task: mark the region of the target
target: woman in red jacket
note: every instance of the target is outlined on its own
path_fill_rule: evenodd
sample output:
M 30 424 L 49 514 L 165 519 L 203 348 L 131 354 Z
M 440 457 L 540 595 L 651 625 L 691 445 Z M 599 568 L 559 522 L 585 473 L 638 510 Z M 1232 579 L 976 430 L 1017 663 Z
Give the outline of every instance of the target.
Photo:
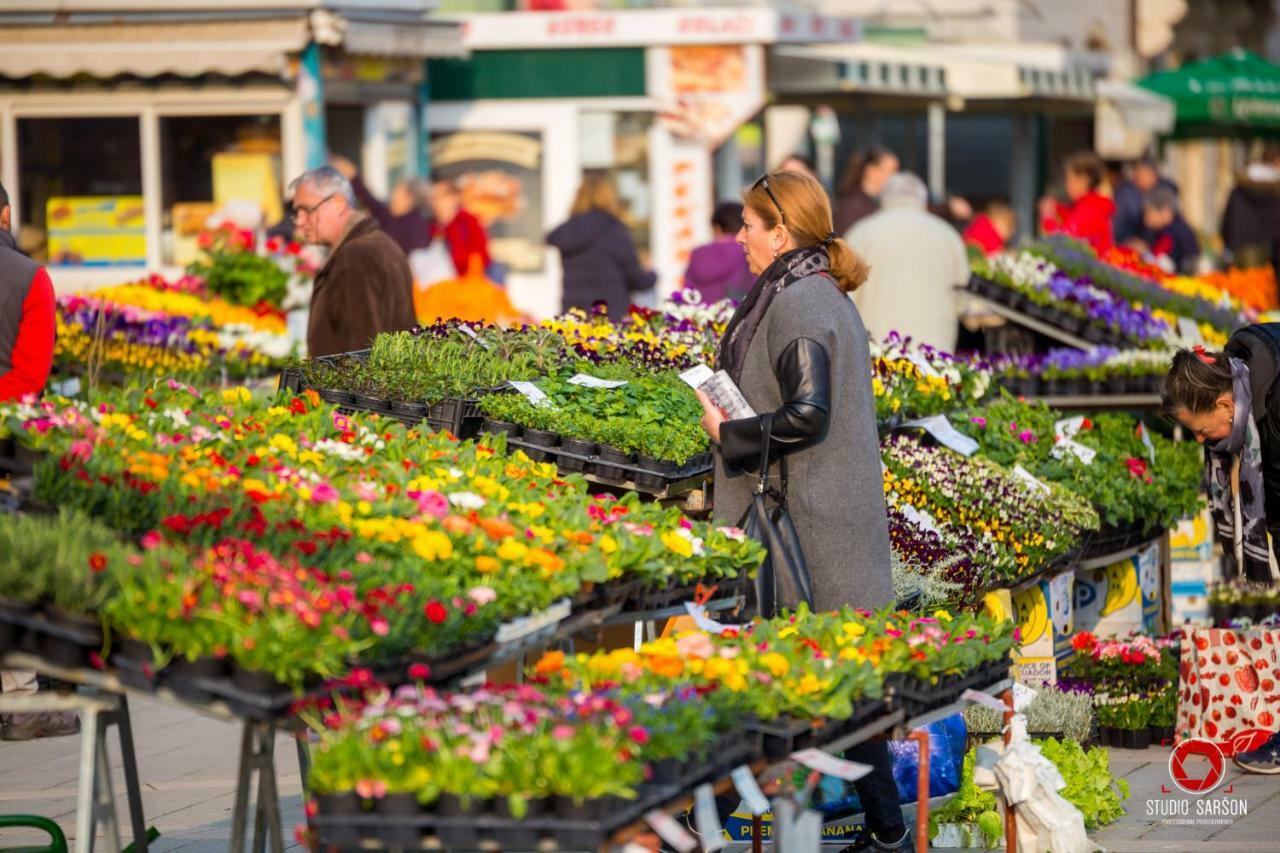
M 1100 254 L 1113 246 L 1112 219 L 1116 206 L 1109 195 L 1103 162 L 1093 153 L 1085 150 L 1066 159 L 1064 167 L 1064 183 L 1069 202 L 1064 204 L 1049 197 L 1042 198 L 1039 205 L 1043 230 L 1046 234 L 1060 232 L 1088 242 L 1094 250 Z

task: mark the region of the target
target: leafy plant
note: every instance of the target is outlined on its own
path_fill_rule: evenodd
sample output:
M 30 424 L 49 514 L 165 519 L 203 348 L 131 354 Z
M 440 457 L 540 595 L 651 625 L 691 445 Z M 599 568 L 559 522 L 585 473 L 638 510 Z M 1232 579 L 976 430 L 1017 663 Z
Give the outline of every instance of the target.
M 254 236 L 252 232 L 225 225 L 215 230 L 201 235 L 202 256 L 188 267 L 188 273 L 203 278 L 210 292 L 238 305 L 254 306 L 263 303 L 278 307 L 282 304 L 287 291 L 289 275 L 276 260 L 257 254 L 254 248 Z
M 1062 733 L 1067 739 L 1083 742 L 1088 740 L 1092 731 L 1094 714 L 1092 698 L 1086 694 L 1061 691 L 1053 687 L 1047 686 L 1037 690 L 1035 696 L 1022 712 L 1027 718 L 1028 731 L 1040 733 Z M 987 732 L 1001 732 L 1004 726 L 1002 714 L 983 705 L 973 704 L 964 711 L 964 718 L 970 731 Z

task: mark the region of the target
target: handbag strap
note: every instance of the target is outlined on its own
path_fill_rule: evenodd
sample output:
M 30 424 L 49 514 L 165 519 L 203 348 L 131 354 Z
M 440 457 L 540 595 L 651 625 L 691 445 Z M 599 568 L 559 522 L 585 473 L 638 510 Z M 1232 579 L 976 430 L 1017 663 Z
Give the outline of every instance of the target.
M 780 489 L 773 489 L 768 486 L 769 462 L 772 434 L 773 413 L 767 413 L 760 416 L 761 440 L 760 477 L 755 489 L 755 494 L 768 495 L 774 499 L 777 504 L 785 506 L 787 487 L 787 467 L 785 457 L 780 458 L 778 462 L 780 470 Z

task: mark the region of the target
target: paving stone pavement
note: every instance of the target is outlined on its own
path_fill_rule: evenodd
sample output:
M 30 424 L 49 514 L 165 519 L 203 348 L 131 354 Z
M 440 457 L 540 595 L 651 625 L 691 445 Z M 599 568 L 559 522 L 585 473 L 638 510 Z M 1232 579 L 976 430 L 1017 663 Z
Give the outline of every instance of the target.
M 1127 817 L 1093 835 L 1094 841 L 1112 853 L 1280 853 L 1280 776 L 1245 775 L 1231 765 L 1225 781 L 1213 792 L 1197 799 L 1173 787 L 1168 772 L 1169 748 L 1155 748 L 1143 751 L 1111 750 L 1112 772 L 1128 780 L 1131 788 Z M 162 837 L 151 846 L 156 852 L 220 853 L 227 850 L 240 739 L 240 726 L 150 700 L 134 698 L 131 707 L 147 825 L 158 827 Z M 38 814 L 56 820 L 74 845 L 79 737 L 20 743 L 0 743 L 0 814 Z M 277 741 L 276 754 L 287 849 L 300 849 L 293 839 L 293 827 L 303 820 L 300 782 L 293 740 L 282 735 Z M 119 756 L 112 742 L 113 787 L 121 820 L 128 821 Z M 38 833 L 0 829 L 0 848 L 44 841 Z M 1245 813 L 1217 818 L 1206 811 L 1229 807 Z M 1216 805 L 1196 805 L 1202 800 Z
M 210 718 L 149 699 L 130 698 L 130 706 L 146 821 L 160 831 L 161 837 L 150 846 L 155 852 L 225 853 L 228 845 L 241 737 L 240 725 Z M 51 818 L 61 826 L 74 850 L 79 756 L 79 736 L 18 743 L 0 742 L 0 814 L 32 814 Z M 286 849 L 300 850 L 294 839 L 294 826 L 303 821 L 300 778 L 293 739 L 280 735 L 275 750 Z M 128 844 L 128 818 L 118 746 L 113 734 L 108 734 L 112 771 L 112 788 L 122 826 L 122 843 Z M 0 828 L 0 848 L 48 842 L 41 833 Z

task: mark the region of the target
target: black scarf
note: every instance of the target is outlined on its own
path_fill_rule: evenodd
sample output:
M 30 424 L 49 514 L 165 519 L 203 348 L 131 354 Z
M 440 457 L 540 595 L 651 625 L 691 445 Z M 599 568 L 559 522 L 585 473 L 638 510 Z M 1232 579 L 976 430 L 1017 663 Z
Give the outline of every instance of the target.
M 734 383 L 739 383 L 748 348 L 774 297 L 793 282 L 829 270 L 829 258 L 826 248 L 820 244 L 793 250 L 777 258 L 759 277 L 743 301 L 738 306 L 723 335 L 719 352 L 719 367 L 727 372 Z

